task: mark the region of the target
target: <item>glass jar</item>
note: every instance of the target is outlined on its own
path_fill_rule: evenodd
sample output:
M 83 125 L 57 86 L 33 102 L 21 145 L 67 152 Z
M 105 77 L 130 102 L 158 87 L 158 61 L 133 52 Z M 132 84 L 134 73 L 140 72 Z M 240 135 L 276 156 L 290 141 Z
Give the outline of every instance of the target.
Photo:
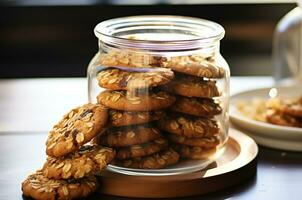
M 300 0 L 298 2 L 298 6 L 292 10 L 280 20 L 275 31 L 273 43 L 273 58 L 274 78 L 276 85 L 302 85 L 302 22 L 302 1 Z
M 221 153 L 228 136 L 229 119 L 228 115 L 229 93 L 229 80 L 230 74 L 228 65 L 220 53 L 220 41 L 224 35 L 224 30 L 220 25 L 210 21 L 195 18 L 176 16 L 135 16 L 108 20 L 100 23 L 95 27 L 94 31 L 99 40 L 99 51 L 91 61 L 88 68 L 88 79 L 89 101 L 101 103 L 109 108 L 109 122 L 108 129 L 94 140 L 96 144 L 113 147 L 117 152 L 115 162 L 109 165 L 108 169 L 114 171 L 127 174 L 161 175 L 186 173 L 202 169 L 212 162 Z

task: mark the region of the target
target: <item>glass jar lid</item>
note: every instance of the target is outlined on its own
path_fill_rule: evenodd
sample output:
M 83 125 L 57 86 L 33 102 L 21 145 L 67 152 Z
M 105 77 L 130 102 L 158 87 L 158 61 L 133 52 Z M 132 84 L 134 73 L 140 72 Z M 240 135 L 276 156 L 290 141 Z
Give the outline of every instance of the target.
M 160 15 L 154 16 L 150 15 L 140 16 L 126 17 L 107 20 L 100 23 L 95 27 L 94 32 L 97 37 L 106 44 L 128 48 L 137 48 L 149 50 L 189 50 L 209 46 L 223 38 L 225 32 L 222 26 L 214 22 L 197 18 L 177 16 L 172 16 Z

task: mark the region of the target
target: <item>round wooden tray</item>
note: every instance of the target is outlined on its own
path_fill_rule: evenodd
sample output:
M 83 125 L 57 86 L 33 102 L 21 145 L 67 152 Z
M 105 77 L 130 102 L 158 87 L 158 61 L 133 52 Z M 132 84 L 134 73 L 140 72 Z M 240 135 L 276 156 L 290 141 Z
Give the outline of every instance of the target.
M 165 176 L 132 176 L 106 171 L 100 177 L 102 183 L 102 187 L 100 187 L 100 192 L 104 194 L 117 196 L 130 197 L 153 198 L 165 198 L 180 197 L 204 194 L 234 185 L 255 174 L 256 170 L 257 161 L 256 157 L 259 149 L 253 139 L 239 131 L 234 129 L 230 129 L 229 134 L 230 136 L 225 148 L 223 155 L 205 169 L 204 170 L 188 174 Z

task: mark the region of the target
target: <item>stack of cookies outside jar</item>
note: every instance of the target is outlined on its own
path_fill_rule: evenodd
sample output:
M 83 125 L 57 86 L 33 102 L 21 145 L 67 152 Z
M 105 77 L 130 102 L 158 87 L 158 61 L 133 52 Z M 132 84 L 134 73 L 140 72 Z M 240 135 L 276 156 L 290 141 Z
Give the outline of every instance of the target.
M 116 149 L 117 155 L 113 167 L 117 165 L 126 168 L 154 169 L 165 168 L 172 169 L 182 165 L 183 160 L 196 160 L 195 164 L 201 168 L 203 160 L 212 160 L 225 143 L 228 135 L 229 67 L 219 52 L 219 42 L 225 32 L 220 25 L 209 21 L 192 18 L 169 16 L 139 16 L 135 17 L 120 18 L 103 22 L 96 26 L 95 33 L 99 40 L 99 51 L 90 63 L 88 68 L 89 102 L 97 102 L 109 108 L 110 117 L 107 131 L 95 140 L 97 144 L 106 146 Z
M 180 156 L 171 148 L 169 148 L 168 141 L 160 132 L 156 126 L 156 122 L 164 117 L 165 113 L 163 110 L 172 105 L 175 101 L 175 97 L 167 92 L 160 89 L 160 86 L 166 85 L 174 78 L 174 74 L 170 69 L 162 68 L 157 68 L 141 65 L 138 68 L 131 58 L 139 59 L 138 55 L 127 54 L 123 55 L 121 51 L 120 54 L 112 54 L 112 56 L 104 56 L 100 61 L 102 67 L 97 75 L 98 85 L 104 89 L 97 97 L 97 102 L 109 108 L 109 120 L 108 129 L 95 140 L 97 144 L 110 147 L 116 149 L 116 155 L 115 164 L 125 167 L 133 168 L 152 169 L 163 168 L 178 162 Z

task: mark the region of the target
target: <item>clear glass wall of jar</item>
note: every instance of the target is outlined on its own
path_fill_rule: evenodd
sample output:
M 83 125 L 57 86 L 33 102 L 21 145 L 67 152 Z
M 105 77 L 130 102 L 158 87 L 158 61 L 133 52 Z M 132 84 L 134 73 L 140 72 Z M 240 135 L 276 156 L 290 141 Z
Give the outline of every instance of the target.
M 109 108 L 109 125 L 108 130 L 98 136 L 94 143 L 114 148 L 117 152 L 115 163 L 109 167 L 116 170 L 147 173 L 149 172 L 160 173 L 163 167 L 165 172 L 180 172 L 188 170 L 199 170 L 211 162 L 218 154 L 224 145 L 228 137 L 229 120 L 228 115 L 229 93 L 229 80 L 230 74 L 228 65 L 220 53 L 220 41 L 224 35 L 224 30 L 220 25 L 210 21 L 195 18 L 176 16 L 135 16 L 108 20 L 100 23 L 95 28 L 95 34 L 99 40 L 99 50 L 90 63 L 88 69 L 88 79 L 89 101 L 101 103 Z

